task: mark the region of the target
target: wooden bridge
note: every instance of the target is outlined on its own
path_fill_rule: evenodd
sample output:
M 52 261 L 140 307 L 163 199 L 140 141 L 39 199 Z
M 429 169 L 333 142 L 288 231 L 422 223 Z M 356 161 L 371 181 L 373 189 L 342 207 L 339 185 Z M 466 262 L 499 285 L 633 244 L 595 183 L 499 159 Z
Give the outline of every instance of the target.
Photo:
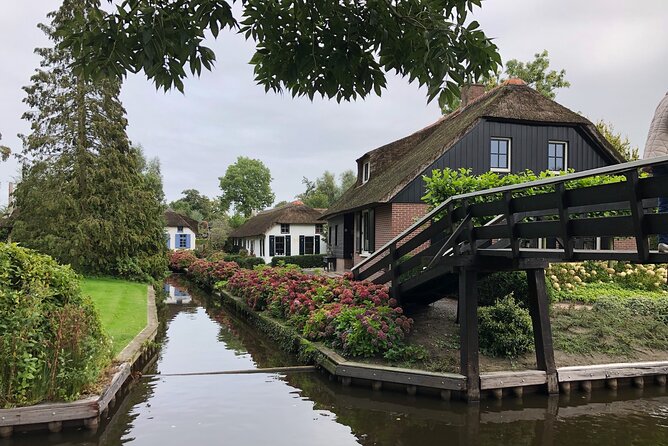
M 668 263 L 668 254 L 650 250 L 650 236 L 668 232 L 668 214 L 656 214 L 657 197 L 668 196 L 668 176 L 643 176 L 642 172 L 659 165 L 668 165 L 668 157 L 642 161 L 638 161 L 451 197 L 352 269 L 356 278 L 389 285 L 392 295 L 404 305 L 431 303 L 448 295 L 459 294 L 458 317 L 460 324 L 461 373 L 467 378 L 467 397 L 471 402 L 480 399 L 477 312 L 478 305 L 477 280 L 482 275 L 500 271 L 526 271 L 529 288 L 529 309 L 532 319 L 538 369 L 546 372 L 548 393 L 555 393 L 559 391 L 554 357 L 544 270 L 550 263 L 591 260 L 615 260 L 639 263 Z M 583 240 L 600 238 L 634 238 L 636 250 L 584 249 Z M 556 240 L 555 249 L 537 248 L 537 240 Z M 613 183 L 597 184 L 595 177 L 614 177 Z

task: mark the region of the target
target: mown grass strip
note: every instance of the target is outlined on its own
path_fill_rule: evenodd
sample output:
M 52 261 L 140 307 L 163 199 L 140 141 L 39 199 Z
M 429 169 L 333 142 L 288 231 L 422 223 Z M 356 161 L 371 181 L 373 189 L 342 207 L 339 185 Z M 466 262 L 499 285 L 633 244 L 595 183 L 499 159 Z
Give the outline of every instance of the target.
M 84 294 L 91 296 L 99 313 L 103 327 L 113 342 L 113 352 L 114 356 L 121 352 L 132 339 L 145 328 L 147 321 L 147 285 L 143 284 L 108 278 L 85 278 L 82 283 L 82 290 Z

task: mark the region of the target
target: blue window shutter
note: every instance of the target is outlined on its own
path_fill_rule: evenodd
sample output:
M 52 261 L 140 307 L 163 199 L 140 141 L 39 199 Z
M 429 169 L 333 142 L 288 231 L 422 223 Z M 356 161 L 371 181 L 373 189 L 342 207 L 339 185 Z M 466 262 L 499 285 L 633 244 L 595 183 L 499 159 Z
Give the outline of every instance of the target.
M 291 237 L 290 235 L 286 235 L 285 238 L 285 255 L 287 256 L 291 256 Z
M 269 256 L 273 257 L 275 254 L 275 236 L 271 235 L 269 237 Z
M 165 234 L 165 236 L 167 249 L 168 249 L 172 248 L 170 246 L 170 238 L 171 238 L 169 233 Z
M 185 244 L 187 249 L 189 249 L 191 246 L 190 242 L 191 236 L 190 234 L 184 234 L 185 240 Z
M 320 254 L 320 241 L 321 237 L 318 235 L 317 234 L 314 238 L 314 254 Z
M 299 255 L 304 255 L 305 251 L 305 237 L 304 235 L 300 235 L 299 238 Z

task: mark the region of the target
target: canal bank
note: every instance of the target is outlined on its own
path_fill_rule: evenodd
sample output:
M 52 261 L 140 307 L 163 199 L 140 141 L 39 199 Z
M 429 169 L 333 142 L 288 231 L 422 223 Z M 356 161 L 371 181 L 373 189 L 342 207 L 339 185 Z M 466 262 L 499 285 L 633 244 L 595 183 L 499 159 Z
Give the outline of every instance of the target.
M 295 330 L 263 312 L 254 311 L 241 299 L 224 290 L 217 293 L 223 304 L 251 322 L 254 326 L 273 339 L 285 350 L 296 353 L 303 362 L 316 364 L 325 370 L 345 386 L 354 385 L 369 387 L 376 391 L 387 390 L 405 392 L 410 395 L 420 394 L 440 397 L 445 400 L 466 398 L 467 380 L 464 375 L 453 373 L 438 373 L 422 370 L 385 366 L 348 360 L 329 348 L 306 339 Z M 617 363 L 562 367 L 557 368 L 556 382 L 551 383 L 546 373 L 540 370 L 516 370 L 481 373 L 478 385 L 482 396 L 498 400 L 509 397 L 521 399 L 525 393 L 536 393 L 549 394 L 552 388 L 565 395 L 575 391 L 586 395 L 594 391 L 604 390 L 614 395 L 619 387 L 634 387 L 641 390 L 646 386 L 655 386 L 665 392 L 668 373 L 668 361 L 647 361 L 643 362 Z
M 0 446 L 93 446 L 142 445 L 179 446 L 185 444 L 209 445 L 230 444 L 245 446 L 264 444 L 292 446 L 320 444 L 328 446 L 348 445 L 379 446 L 481 445 L 551 444 L 555 446 L 592 445 L 668 444 L 668 396 L 655 387 L 619 389 L 615 397 L 605 392 L 564 395 L 550 398 L 526 393 L 522 399 L 484 400 L 475 405 L 435 398 L 421 398 L 398 392 L 377 392 L 368 387 L 343 386 L 324 372 L 174 377 L 165 376 L 172 373 L 278 367 L 299 364 L 298 357 L 286 353 L 253 325 L 221 305 L 220 298 L 171 279 L 181 297 L 160 313 L 165 322 L 159 335 L 162 342 L 155 362 L 148 367 L 147 374 L 158 374 L 137 381 L 126 396 L 117 403 L 113 417 L 103 419 L 97 432 L 80 429 L 45 435 L 37 433 L 0 440 Z
M 126 393 L 139 372 L 158 350 L 153 343 L 158 331 L 158 319 L 155 292 L 152 287 L 148 285 L 146 294 L 147 318 L 146 325 L 114 359 L 114 363 L 106 374 L 106 381 L 99 393 L 71 402 L 41 404 L 10 409 L 0 409 L 0 437 L 6 438 L 14 434 L 38 430 L 46 430 L 55 434 L 65 428 L 78 428 L 82 426 L 89 430 L 94 431 L 98 429 L 101 417 L 106 416 Z

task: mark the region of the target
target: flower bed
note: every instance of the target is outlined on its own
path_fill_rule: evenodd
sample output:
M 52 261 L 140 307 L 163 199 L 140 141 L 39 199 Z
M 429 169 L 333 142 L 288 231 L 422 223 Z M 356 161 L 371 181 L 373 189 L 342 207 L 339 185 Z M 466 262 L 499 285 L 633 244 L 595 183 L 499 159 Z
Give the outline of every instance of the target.
M 281 268 L 261 267 L 252 270 L 240 268 L 236 263 L 222 261 L 212 262 L 202 259 L 180 257 L 178 262 L 169 262 L 187 269 L 189 276 L 201 286 L 226 291 L 244 300 L 249 307 L 256 311 L 267 311 L 274 317 L 284 320 L 308 339 L 323 342 L 339 349 L 350 356 L 373 356 L 403 347 L 404 339 L 412 327 L 413 320 L 405 316 L 395 299 L 390 298 L 387 287 L 365 282 L 355 281 L 349 276 L 339 278 L 305 275 L 298 268 L 290 267 Z

